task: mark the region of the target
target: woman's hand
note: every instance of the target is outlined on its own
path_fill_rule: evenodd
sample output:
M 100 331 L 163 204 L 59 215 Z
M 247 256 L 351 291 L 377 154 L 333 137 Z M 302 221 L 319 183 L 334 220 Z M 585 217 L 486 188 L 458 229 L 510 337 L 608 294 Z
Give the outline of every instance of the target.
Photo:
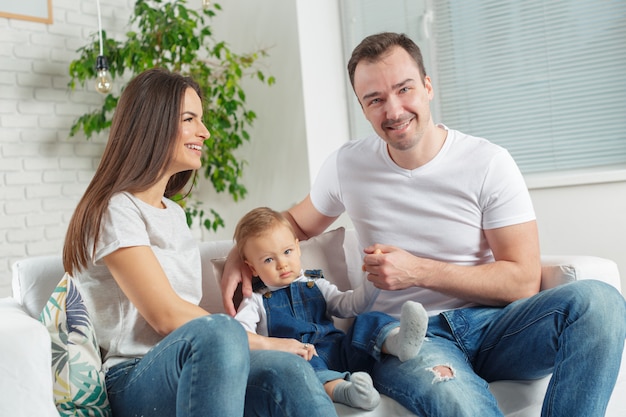
M 295 339 L 277 338 L 269 338 L 273 347 L 273 350 L 278 350 L 292 353 L 296 354 L 301 357 L 308 361 L 312 359 L 313 356 L 318 356 L 315 347 L 311 344 L 303 343 Z
M 251 350 L 276 350 L 295 354 L 303 358 L 308 361 L 314 356 L 318 356 L 315 347 L 311 344 L 301 342 L 295 339 L 285 338 L 269 337 L 256 334 L 257 333 L 248 332 L 249 346 Z

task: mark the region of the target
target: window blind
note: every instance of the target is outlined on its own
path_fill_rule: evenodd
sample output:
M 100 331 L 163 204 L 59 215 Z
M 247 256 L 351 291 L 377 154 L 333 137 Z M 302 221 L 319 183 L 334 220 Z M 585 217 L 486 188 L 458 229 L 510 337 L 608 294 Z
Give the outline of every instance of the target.
M 564 170 L 626 163 L 626 0 L 538 0 L 516 1 L 488 0 L 432 1 L 434 16 L 432 28 L 436 53 L 437 73 L 430 75 L 437 80 L 441 121 L 452 128 L 477 136 L 482 136 L 508 149 L 524 173 Z

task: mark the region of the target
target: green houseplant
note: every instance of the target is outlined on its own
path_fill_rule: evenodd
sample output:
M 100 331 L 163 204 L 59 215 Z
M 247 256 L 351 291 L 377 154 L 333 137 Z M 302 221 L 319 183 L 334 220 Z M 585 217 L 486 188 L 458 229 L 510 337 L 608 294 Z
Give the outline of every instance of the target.
M 205 123 L 211 132 L 211 137 L 205 142 L 202 174 L 209 179 L 217 193 L 227 191 L 235 201 L 245 197 L 247 190 L 240 180 L 245 161 L 238 159 L 233 152 L 249 139 L 248 129 L 256 118 L 256 114 L 246 106 L 246 96 L 241 84 L 243 77 L 252 77 L 265 84 L 272 85 L 275 78 L 266 76 L 258 67 L 258 60 L 267 55 L 266 50 L 259 50 L 245 54 L 234 53 L 225 42 L 215 41 L 208 22 L 221 8 L 219 4 L 207 4 L 200 10 L 194 10 L 187 6 L 186 0 L 137 0 L 128 25 L 133 29 L 126 33 L 126 40 L 122 41 L 106 38 L 106 32 L 102 31 L 102 41 L 111 77 L 120 79 L 129 78 L 151 67 L 162 67 L 193 77 L 201 86 L 204 96 Z M 70 128 L 70 137 L 82 132 L 88 138 L 109 128 L 120 94 L 110 93 L 105 98 L 101 108 L 80 116 Z M 95 33 L 93 42 L 79 49 L 80 57 L 70 63 L 69 70 L 71 78 L 68 87 L 72 90 L 96 79 L 96 61 L 99 54 L 99 43 Z M 213 230 L 224 226 L 223 219 L 215 210 L 210 209 L 210 216 L 202 207 L 202 203 L 193 199 L 188 203 L 179 195 L 179 203 L 185 208 L 189 226 L 196 218 L 206 229 Z

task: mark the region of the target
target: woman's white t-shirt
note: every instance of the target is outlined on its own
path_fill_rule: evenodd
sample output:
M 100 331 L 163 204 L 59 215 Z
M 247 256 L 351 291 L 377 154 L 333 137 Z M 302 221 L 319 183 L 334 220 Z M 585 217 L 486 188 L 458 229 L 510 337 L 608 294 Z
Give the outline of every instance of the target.
M 194 304 L 199 304 L 202 294 L 200 252 L 197 245 L 186 223 L 185 213 L 179 205 L 169 199 L 163 198 L 165 208 L 160 209 L 143 202 L 129 193 L 119 193 L 112 197 L 102 221 L 100 234 L 92 262 L 86 269 L 76 275 L 80 290 L 94 326 L 99 344 L 102 350 L 105 370 L 116 364 L 129 359 L 141 357 L 151 348 L 162 339 L 144 319 L 121 290 L 103 262 L 103 258 L 121 248 L 140 246 L 147 246 L 151 248 L 169 280 L 172 287 L 180 297 Z

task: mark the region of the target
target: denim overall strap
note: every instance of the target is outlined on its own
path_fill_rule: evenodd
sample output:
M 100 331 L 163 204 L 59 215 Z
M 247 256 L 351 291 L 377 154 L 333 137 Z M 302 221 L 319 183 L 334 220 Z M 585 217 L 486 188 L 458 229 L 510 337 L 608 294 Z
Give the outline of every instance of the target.
M 263 295 L 263 301 L 267 317 L 268 336 L 275 337 L 294 338 L 306 343 L 316 344 L 324 337 L 333 333 L 342 334 L 339 330 L 335 328 L 331 318 L 326 315 L 326 302 L 319 288 L 311 281 L 291 282 L 290 286 L 276 291 L 268 292 Z

